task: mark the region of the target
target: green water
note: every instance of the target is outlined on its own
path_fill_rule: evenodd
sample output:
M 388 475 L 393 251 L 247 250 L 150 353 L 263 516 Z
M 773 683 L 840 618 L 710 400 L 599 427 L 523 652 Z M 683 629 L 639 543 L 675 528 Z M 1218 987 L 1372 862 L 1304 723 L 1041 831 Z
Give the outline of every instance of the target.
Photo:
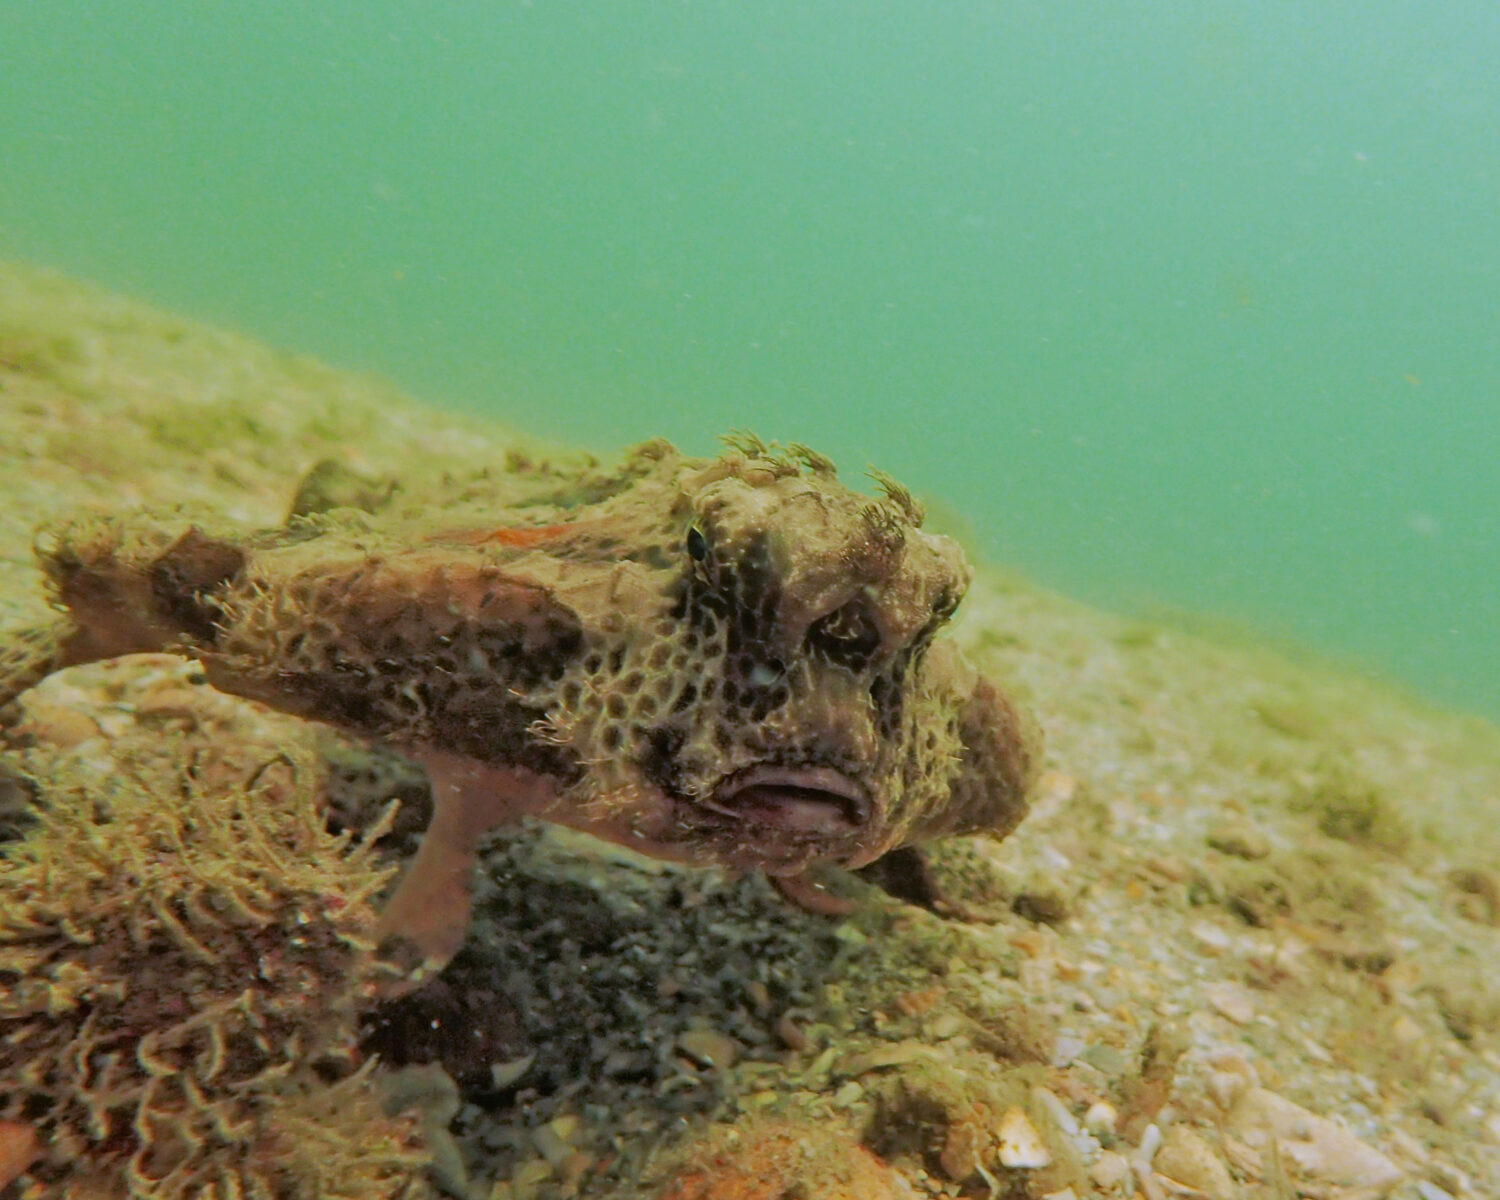
M 870 460 L 967 516 L 979 552 L 1116 608 L 1171 605 L 1243 620 L 1396 676 L 1436 697 L 1500 715 L 1500 45 L 1500 11 L 1487 2 L 989 3 L 868 0 L 468 3 L 90 3 L 0 4 L 0 254 L 46 262 L 333 361 L 391 374 L 419 394 L 603 449 L 660 433 L 699 451 L 730 426 L 813 443 L 853 470 Z

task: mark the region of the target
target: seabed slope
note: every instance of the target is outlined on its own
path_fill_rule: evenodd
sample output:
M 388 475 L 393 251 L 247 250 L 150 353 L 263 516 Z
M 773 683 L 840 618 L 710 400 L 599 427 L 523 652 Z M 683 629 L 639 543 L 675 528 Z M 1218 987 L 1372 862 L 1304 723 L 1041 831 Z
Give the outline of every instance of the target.
M 1032 816 L 1004 844 L 965 839 L 932 854 L 948 914 L 906 903 L 853 876 L 832 883 L 860 906 L 842 922 L 789 909 L 760 881 L 660 865 L 540 827 L 497 841 L 480 884 L 480 916 L 454 978 L 480 1032 L 459 1092 L 441 1070 L 356 1069 L 352 996 L 305 1008 L 310 1061 L 282 1096 L 270 1087 L 205 1154 L 226 1170 L 255 1153 L 275 1196 L 391 1196 L 436 1188 L 496 1200 L 632 1196 L 777 1200 L 891 1196 L 1467 1198 L 1500 1196 L 1500 730 L 1311 659 L 1097 611 L 992 570 L 981 571 L 958 630 L 972 656 L 1014 686 L 1047 731 L 1047 765 Z M 423 408 L 391 389 L 25 266 L 0 268 L 0 631 L 28 625 L 45 611 L 29 550 L 35 527 L 84 506 L 206 504 L 250 525 L 279 522 L 299 478 L 320 458 L 411 478 L 496 464 L 521 441 L 510 431 Z M 351 852 L 294 820 L 306 789 L 255 774 L 273 760 L 328 774 L 329 740 L 253 706 L 206 694 L 189 664 L 157 657 L 59 675 L 27 697 L 25 737 L 12 735 L 0 759 L 0 832 L 25 833 L 0 848 L 0 1108 L 31 1087 L 43 1051 L 18 1042 L 17 996 L 70 978 L 14 917 L 37 877 L 24 850 L 42 838 L 21 809 L 76 812 L 133 777 L 149 800 L 177 805 L 253 795 L 289 805 L 292 851 L 327 856 Z M 317 1089 L 341 1074 L 346 1096 L 370 1085 L 417 1115 L 368 1118 L 370 1162 L 314 1171 L 331 1119 Z M 73 1196 L 125 1195 L 130 1133 L 90 1138 L 86 1122 L 70 1144 Z M 288 881 L 294 908 L 337 870 Z M 0 1120 L 0 1173 L 20 1135 Z M 343 914 L 343 946 L 358 951 L 358 920 Z M 83 854 L 54 869 L 100 870 Z M 194 855 L 222 844 L 186 835 Z M 100 1003 L 74 989 L 58 1005 Z M 211 1103 L 212 1059 L 198 1060 Z

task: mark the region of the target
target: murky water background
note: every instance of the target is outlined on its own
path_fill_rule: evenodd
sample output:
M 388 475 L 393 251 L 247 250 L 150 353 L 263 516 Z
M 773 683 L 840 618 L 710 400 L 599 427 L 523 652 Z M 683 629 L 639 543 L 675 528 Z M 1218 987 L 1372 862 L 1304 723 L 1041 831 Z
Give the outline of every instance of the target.
M 389 373 L 418 394 L 602 449 L 660 433 L 699 451 L 730 426 L 815 444 L 852 470 L 873 461 L 965 517 L 978 551 L 1114 607 L 1173 606 L 1239 619 L 1391 673 L 1442 699 L 1500 714 L 1500 92 L 1500 14 L 1488 3 L 990 3 L 875 0 L 531 3 L 52 3 L 0 5 L 0 254 L 42 261 L 339 363 Z

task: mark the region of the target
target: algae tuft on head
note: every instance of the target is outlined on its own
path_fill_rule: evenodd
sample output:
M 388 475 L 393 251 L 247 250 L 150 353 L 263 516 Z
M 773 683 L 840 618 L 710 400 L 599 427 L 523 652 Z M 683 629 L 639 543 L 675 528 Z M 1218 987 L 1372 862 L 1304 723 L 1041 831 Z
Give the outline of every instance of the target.
M 107 776 L 81 764 L 99 745 L 32 745 L 25 762 L 39 781 L 37 822 L 26 837 L 0 847 L 0 1124 L 33 1129 L 39 1152 L 20 1179 L 20 1195 L 166 1197 L 211 1195 L 407 1197 L 426 1193 L 420 1169 L 427 1159 L 409 1122 L 384 1116 L 367 1071 L 355 1071 L 355 1015 L 386 970 L 369 950 L 373 895 L 388 877 L 366 846 L 326 832 L 318 804 L 319 769 L 303 752 L 272 753 L 253 770 L 204 749 L 200 735 L 136 725 L 113 740 Z

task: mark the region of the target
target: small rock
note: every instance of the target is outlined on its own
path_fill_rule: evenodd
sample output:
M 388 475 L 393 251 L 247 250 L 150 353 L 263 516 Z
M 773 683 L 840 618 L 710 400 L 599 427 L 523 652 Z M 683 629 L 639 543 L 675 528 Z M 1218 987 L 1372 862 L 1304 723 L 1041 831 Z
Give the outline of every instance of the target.
M 1055 1042 L 1051 1063 L 1053 1067 L 1061 1068 L 1070 1065 L 1082 1052 L 1088 1045 L 1087 1041 L 1074 1034 L 1063 1032 L 1058 1034 Z
M 575 1113 L 564 1113 L 548 1122 L 547 1127 L 551 1129 L 556 1136 L 569 1143 L 576 1141 L 578 1133 L 582 1125 L 582 1119 Z
M 1270 855 L 1272 847 L 1266 835 L 1248 822 L 1233 821 L 1220 824 L 1207 834 L 1208 845 L 1223 853 L 1248 860 L 1260 860 Z
M 459 1091 L 451 1076 L 437 1063 L 410 1065 L 380 1075 L 380 1090 L 383 1110 L 389 1117 L 404 1111 L 415 1110 L 436 1124 L 447 1126 L 457 1115 L 461 1106 Z
M 1118 1113 L 1109 1102 L 1099 1101 L 1090 1106 L 1084 1115 L 1083 1122 L 1085 1129 L 1094 1134 L 1115 1132 Z
M 1101 1190 L 1108 1192 L 1118 1187 L 1130 1173 L 1131 1169 L 1128 1161 L 1124 1156 L 1113 1151 L 1106 1150 L 1100 1153 L 1099 1157 L 1089 1169 L 1089 1177 Z
M 1474 1194 L 1474 1189 L 1468 1176 L 1462 1171 L 1448 1163 L 1436 1162 L 1430 1167 L 1431 1182 L 1455 1196 L 1465 1196 Z
M 1004 1166 L 1014 1169 L 1037 1169 L 1048 1166 L 1052 1161 L 1052 1154 L 1020 1106 L 1010 1106 L 1002 1116 L 998 1127 L 999 1159 Z
M 852 946 L 862 946 L 868 943 L 868 936 L 852 922 L 844 922 L 833 929 L 834 938 L 845 945 Z
M 1235 1200 L 1237 1193 L 1233 1180 L 1225 1164 L 1213 1149 L 1197 1132 L 1185 1125 L 1175 1125 L 1167 1130 L 1164 1140 L 1153 1161 L 1153 1170 L 1175 1182 L 1200 1191 L 1211 1200 Z
M 537 1152 L 556 1170 L 574 1153 L 574 1147 L 553 1128 L 552 1123 L 537 1127 L 531 1131 L 531 1140 Z
M 650 1072 L 652 1060 L 651 1055 L 645 1051 L 631 1051 L 618 1047 L 607 1054 L 600 1068 L 602 1074 L 607 1077 L 614 1078 L 633 1075 L 644 1075 Z
M 535 1053 L 513 1060 L 490 1064 L 491 1086 L 495 1091 L 502 1091 L 517 1083 L 529 1071 L 535 1060 Z
M 1205 987 L 1205 997 L 1210 1007 L 1219 1014 L 1237 1025 L 1247 1025 L 1254 1019 L 1255 1009 L 1247 995 L 1235 984 L 1227 982 L 1217 982 Z
M 1193 877 L 1193 870 L 1180 859 L 1169 855 L 1151 855 L 1143 860 L 1142 866 L 1149 876 L 1154 875 L 1173 883 L 1185 883 Z
M 837 1048 L 833 1046 L 828 1046 L 808 1065 L 804 1073 L 805 1078 L 810 1081 L 826 1080 L 833 1070 L 833 1066 L 837 1053 Z
M 1078 1059 L 1107 1075 L 1118 1075 L 1127 1071 L 1131 1065 L 1129 1059 L 1120 1049 L 1106 1043 L 1099 1043 L 1088 1047 L 1078 1055 Z
M 1247 1084 L 1254 1085 L 1259 1084 L 1259 1077 L 1253 1064 L 1242 1051 L 1236 1048 L 1224 1047 L 1213 1052 L 1209 1059 L 1210 1064 L 1216 1071 L 1238 1076 Z
M 1238 1099 L 1252 1084 L 1243 1077 L 1233 1072 L 1215 1071 L 1208 1077 L 1207 1086 L 1208 1093 L 1220 1108 L 1227 1111 L 1232 1108 Z
M 1057 1128 L 1070 1137 L 1077 1135 L 1081 1131 L 1078 1122 L 1069 1109 L 1057 1095 L 1049 1089 L 1038 1086 L 1033 1088 L 1031 1094 L 1034 1101 L 1044 1112 L 1046 1116 Z
M 1338 1123 L 1317 1115 L 1264 1088 L 1251 1087 L 1241 1094 L 1226 1118 L 1227 1132 L 1261 1153 L 1262 1162 L 1268 1164 L 1270 1154 L 1291 1165 L 1310 1182 L 1327 1187 L 1362 1188 L 1377 1196 L 1385 1194 L 1404 1178 L 1402 1170 L 1384 1154 L 1365 1143 Z
M 546 1159 L 536 1158 L 520 1163 L 513 1171 L 510 1179 L 511 1185 L 517 1197 L 535 1196 L 540 1184 L 554 1176 L 554 1169 Z
M 1500 925 L 1500 874 L 1484 868 L 1469 868 L 1452 871 L 1449 876 L 1450 882 L 1462 893 L 1457 907 L 1460 914 L 1466 918 L 1490 925 Z
M 690 1029 L 679 1035 L 676 1040 L 677 1049 L 699 1067 L 709 1069 L 726 1069 L 736 1061 L 740 1048 L 739 1043 L 732 1037 L 713 1029 Z
M 813 1045 L 805 1030 L 795 1017 L 790 1012 L 783 1012 L 775 1024 L 775 1031 L 777 1035 L 787 1047 L 798 1053 L 805 1053 L 812 1049 Z
M 1193 938 L 1204 953 L 1213 956 L 1218 956 L 1225 953 L 1232 947 L 1233 941 L 1229 932 L 1209 921 L 1198 921 L 1191 927 L 1190 932 Z
M 745 989 L 747 996 L 758 1015 L 765 1016 L 769 1015 L 773 1009 L 773 1003 L 769 990 L 764 983 L 758 980 L 752 980 L 746 984 Z
M 1050 890 L 1041 889 L 1022 892 L 1012 901 L 1012 911 L 1017 915 L 1033 923 L 1054 926 L 1064 924 L 1070 915 L 1070 908 L 1067 899 L 1061 893 Z
M 1254 1179 L 1260 1178 L 1264 1171 L 1264 1165 L 1259 1152 L 1227 1133 L 1223 1139 L 1223 1154 L 1230 1166 L 1243 1177 Z
M 925 1015 L 940 1003 L 946 993 L 942 986 L 932 986 L 924 989 L 912 990 L 898 995 L 895 1000 L 895 1006 L 904 1016 L 915 1017 Z
M 880 1046 L 849 1056 L 840 1062 L 836 1073 L 846 1077 L 859 1076 L 871 1071 L 903 1065 L 918 1058 L 926 1057 L 932 1052 L 922 1043 L 913 1039 Z
M 1421 1141 L 1403 1129 L 1395 1129 L 1390 1132 L 1386 1144 L 1393 1157 L 1405 1167 L 1409 1169 L 1421 1168 L 1425 1171 L 1432 1163 L 1431 1153 Z

